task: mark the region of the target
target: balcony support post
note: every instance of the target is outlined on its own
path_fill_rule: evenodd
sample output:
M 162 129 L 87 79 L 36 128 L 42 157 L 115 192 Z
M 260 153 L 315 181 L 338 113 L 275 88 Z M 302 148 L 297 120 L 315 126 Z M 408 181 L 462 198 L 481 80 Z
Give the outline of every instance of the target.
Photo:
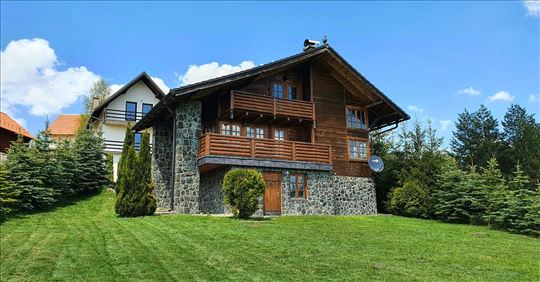
M 253 137 L 250 141 L 250 150 L 251 158 L 255 158 L 255 140 Z

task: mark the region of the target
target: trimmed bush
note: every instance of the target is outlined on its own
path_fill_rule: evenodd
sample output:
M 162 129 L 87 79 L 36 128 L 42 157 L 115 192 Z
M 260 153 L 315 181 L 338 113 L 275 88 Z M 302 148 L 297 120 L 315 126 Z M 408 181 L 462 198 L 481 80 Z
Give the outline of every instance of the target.
M 431 201 L 429 196 L 427 193 L 425 188 L 418 182 L 414 180 L 407 180 L 403 186 L 394 189 L 391 194 L 391 198 L 389 204 L 389 209 L 394 213 L 400 215 L 412 217 L 420 217 L 425 218 L 429 216 L 429 212 L 425 204 L 427 202 Z
M 259 198 L 264 194 L 265 185 L 263 177 L 261 173 L 252 169 L 236 169 L 230 171 L 224 176 L 223 189 L 225 196 L 225 203 L 231 206 L 231 209 L 234 215 L 240 219 L 247 219 L 257 211 L 259 204 Z

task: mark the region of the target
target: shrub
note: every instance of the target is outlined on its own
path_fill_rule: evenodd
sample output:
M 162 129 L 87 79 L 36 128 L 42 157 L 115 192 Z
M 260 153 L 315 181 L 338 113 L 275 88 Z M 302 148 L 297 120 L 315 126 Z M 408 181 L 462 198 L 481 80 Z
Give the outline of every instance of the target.
M 425 218 L 429 216 L 429 212 L 426 203 L 431 201 L 426 189 L 418 181 L 412 180 L 407 180 L 402 187 L 395 188 L 390 194 L 389 209 L 394 213 L 405 216 L 414 217 L 421 217 Z
M 225 203 L 231 206 L 233 214 L 240 219 L 248 219 L 258 209 L 259 203 L 259 198 L 264 194 L 265 185 L 263 177 L 261 173 L 252 169 L 236 169 L 230 171 L 224 176 L 223 189 L 225 196 Z
M 99 192 L 102 187 L 109 184 L 107 176 L 107 162 L 104 150 L 104 143 L 102 138 L 83 126 L 79 131 L 76 137 L 74 145 L 74 150 L 75 156 L 79 165 L 77 174 L 75 175 L 73 185 L 75 187 L 77 194 L 86 194 Z

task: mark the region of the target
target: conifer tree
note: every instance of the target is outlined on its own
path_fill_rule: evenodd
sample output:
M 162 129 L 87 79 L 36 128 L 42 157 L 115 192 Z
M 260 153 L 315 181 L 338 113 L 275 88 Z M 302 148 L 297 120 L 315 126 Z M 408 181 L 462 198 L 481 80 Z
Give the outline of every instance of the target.
M 70 197 L 76 195 L 76 192 L 74 179 L 79 173 L 79 167 L 78 162 L 73 146 L 71 142 L 66 140 L 62 140 L 57 143 L 57 147 L 55 151 L 56 157 L 58 164 L 58 179 L 57 184 L 58 188 L 61 192 L 62 197 Z
M 529 180 L 521 168 L 520 164 L 517 164 L 514 176 L 508 183 L 509 197 L 508 208 L 504 210 L 505 214 L 504 215 L 509 224 L 508 229 L 509 231 L 519 233 L 525 233 L 527 230 L 534 229 L 534 223 L 526 218 L 526 216 L 535 204 L 537 193 L 536 189 L 531 189 L 529 185 Z
M 115 206 L 115 211 L 119 216 L 126 217 L 134 216 L 133 213 L 134 208 L 133 203 L 135 202 L 133 198 L 136 187 L 137 177 L 135 173 L 134 174 L 137 164 L 137 158 L 133 143 L 128 148 L 124 157 L 123 158 L 121 167 L 119 167 L 119 174 L 121 177 L 118 182 L 117 195 Z
M 487 196 L 486 211 L 483 217 L 485 222 L 491 225 L 492 224 L 491 215 L 495 213 L 500 208 L 498 202 L 500 199 L 504 199 L 504 195 L 506 187 L 505 181 L 501 172 L 496 158 L 492 157 L 485 167 L 482 169 L 481 178 L 487 190 Z
M 107 167 L 106 158 L 104 150 L 104 143 L 102 138 L 86 128 L 82 128 L 77 134 L 74 145 L 75 156 L 78 164 L 78 173 L 75 175 L 74 182 L 77 194 L 94 193 L 98 192 L 101 188 L 109 183 L 107 176 Z
M 17 198 L 19 194 L 12 182 L 7 179 L 7 171 L 4 164 L 0 163 L 0 222 L 4 219 L 11 210 L 12 206 L 13 208 L 17 202 Z
M 116 191 L 118 194 L 119 190 L 118 192 L 119 187 L 123 186 L 122 181 L 124 181 L 124 176 L 125 178 L 124 172 L 126 171 L 125 170 L 121 168 L 124 166 L 124 161 L 127 157 L 128 151 L 129 151 L 129 147 L 134 144 L 134 134 L 132 130 L 131 131 L 130 126 L 129 122 L 126 128 L 123 146 L 117 169 L 117 180 Z
M 137 182 L 138 186 L 136 193 L 137 194 L 136 198 L 138 202 L 136 205 L 136 215 L 151 215 L 155 212 L 157 205 L 156 200 L 153 194 L 153 190 L 154 188 L 151 173 L 151 154 L 149 140 L 149 133 L 143 133 L 140 147 L 139 156 L 137 160 L 138 164 L 136 174 L 139 178 Z
M 47 119 L 45 126 L 45 129 L 39 132 L 35 140 L 36 158 L 36 168 L 44 186 L 54 191 L 55 193 L 55 198 L 59 198 L 63 194 L 62 189 L 58 184 L 64 180 L 60 179 L 59 173 L 61 169 L 58 163 L 53 147 L 53 142 L 48 130 L 49 122 Z
M 458 168 L 456 162 L 452 161 L 443 169 L 439 179 L 439 187 L 435 194 L 436 201 L 435 208 L 435 213 L 440 219 L 451 222 L 462 223 L 470 223 L 477 224 L 482 223 L 485 212 L 487 208 L 486 206 L 487 190 L 475 168 L 473 167 L 467 172 Z
M 55 191 L 44 185 L 42 171 L 39 166 L 42 165 L 42 161 L 38 159 L 38 153 L 36 147 L 30 147 L 23 140 L 20 135 L 15 143 L 14 141 L 8 150 L 8 157 L 6 162 L 6 166 L 8 179 L 19 193 L 18 200 L 19 207 L 26 210 L 39 209 L 47 207 L 51 205 L 55 202 Z

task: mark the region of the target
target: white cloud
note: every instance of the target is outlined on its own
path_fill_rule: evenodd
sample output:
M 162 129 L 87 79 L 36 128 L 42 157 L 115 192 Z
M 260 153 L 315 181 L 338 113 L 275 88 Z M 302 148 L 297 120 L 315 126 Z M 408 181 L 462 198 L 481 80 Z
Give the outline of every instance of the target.
M 540 98 L 537 96 L 533 94 L 529 94 L 531 95 L 529 96 L 528 100 L 530 103 L 534 103 L 540 101 Z
M 505 91 L 500 91 L 498 92 L 492 96 L 489 97 L 489 101 L 493 102 L 494 101 L 507 101 L 505 102 L 513 101 L 515 97 L 516 96 L 513 96 L 509 93 Z
M 206 80 L 213 78 L 219 77 L 241 71 L 255 67 L 254 61 L 243 61 L 238 65 L 221 64 L 220 66 L 218 62 L 212 62 L 207 64 L 199 65 L 190 65 L 187 71 L 183 74 L 179 75 L 179 81 L 182 86 Z
M 536 16 L 540 15 L 540 2 L 539 0 L 535 0 L 533 1 L 523 1 L 523 3 L 525 7 L 527 10 L 528 15 L 535 16 Z
M 416 113 L 423 113 L 424 111 L 424 109 L 415 105 L 409 105 L 408 108 L 408 110 Z
M 99 77 L 84 66 L 76 67 L 70 67 L 64 70 L 60 70 L 60 65 L 54 50 L 49 45 L 48 41 L 39 38 L 11 41 L 1 53 L 0 63 L 1 67 L 1 94 L 2 110 L 13 114 L 19 106 L 29 110 L 31 115 L 42 116 L 58 114 L 63 109 L 75 103 L 79 98 L 88 95 L 88 90 Z
M 478 90 L 471 86 L 472 87 L 468 87 L 464 89 L 462 89 L 457 91 L 456 94 L 461 95 L 476 96 L 481 95 L 481 91 Z
M 166 95 L 169 92 L 170 88 L 165 84 L 163 80 L 157 77 L 151 77 L 151 78 Z M 109 86 L 111 90 L 111 94 L 116 92 L 124 86 L 126 84 L 113 84 Z
M 451 120 L 449 119 L 445 119 L 447 120 L 440 120 L 439 123 L 440 123 L 440 127 L 441 131 L 446 131 L 451 124 Z

